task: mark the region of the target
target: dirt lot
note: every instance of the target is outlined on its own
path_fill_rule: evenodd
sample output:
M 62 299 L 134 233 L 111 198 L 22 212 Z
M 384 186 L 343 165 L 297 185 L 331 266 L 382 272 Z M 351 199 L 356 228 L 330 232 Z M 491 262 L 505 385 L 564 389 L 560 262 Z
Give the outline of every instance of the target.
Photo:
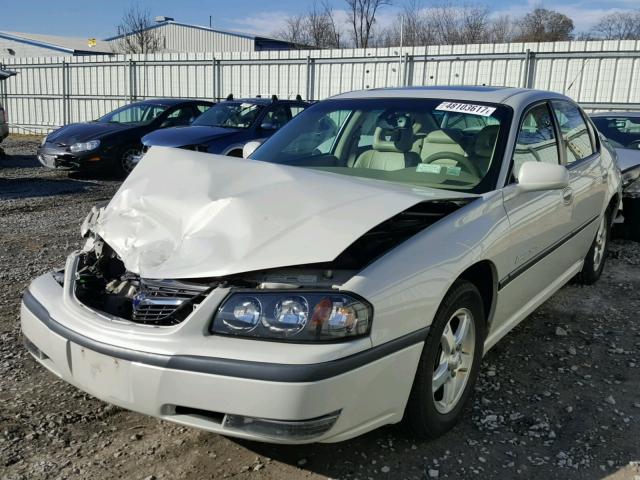
M 520 325 L 486 356 L 474 401 L 461 424 L 443 438 L 432 442 L 416 442 L 391 426 L 342 444 L 298 447 L 271 446 L 234 440 L 194 429 L 184 428 L 115 408 L 82 393 L 55 378 L 32 360 L 21 345 L 18 322 L 20 295 L 33 277 L 62 264 L 67 254 L 79 246 L 79 224 L 92 205 L 106 203 L 118 186 L 118 181 L 85 178 L 41 169 L 33 157 L 38 139 L 14 136 L 3 144 L 10 158 L 0 159 L 0 429 L 0 479 L 141 479 L 262 478 L 266 479 L 331 478 L 363 479 L 500 478 L 593 478 L 640 479 L 640 319 L 640 245 L 622 241 L 613 242 L 604 276 L 595 287 L 567 286 Z

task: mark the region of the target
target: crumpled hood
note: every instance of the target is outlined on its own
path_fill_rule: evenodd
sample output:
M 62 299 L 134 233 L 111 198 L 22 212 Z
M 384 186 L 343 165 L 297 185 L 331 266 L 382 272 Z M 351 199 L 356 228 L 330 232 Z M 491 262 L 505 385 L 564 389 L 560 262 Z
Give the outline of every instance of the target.
M 190 125 L 156 130 L 144 136 L 142 140 L 143 144 L 147 146 L 181 147 L 199 144 L 204 144 L 214 140 L 238 133 L 241 130 L 220 127 L 216 127 L 195 125 Z
M 333 260 L 361 235 L 390 217 L 422 201 L 438 199 L 475 197 L 467 194 L 407 186 L 334 174 L 303 168 L 153 146 L 128 177 L 92 227 L 119 255 L 128 270 L 147 278 L 191 278 L 214 277 L 250 271 Z
M 56 130 L 47 136 L 47 142 L 69 145 L 79 142 L 84 142 L 105 137 L 104 136 L 119 132 L 133 127 L 114 123 L 89 122 L 66 125 Z

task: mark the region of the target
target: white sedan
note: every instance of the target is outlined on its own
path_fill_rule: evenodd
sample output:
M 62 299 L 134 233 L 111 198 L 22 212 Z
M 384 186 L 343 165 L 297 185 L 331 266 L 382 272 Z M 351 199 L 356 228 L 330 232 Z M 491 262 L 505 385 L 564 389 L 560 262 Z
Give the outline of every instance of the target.
M 610 225 L 620 205 L 620 176 L 612 155 L 583 111 L 569 99 L 556 93 L 508 88 L 454 87 L 368 90 L 340 95 L 311 106 L 258 148 L 249 160 L 152 147 L 104 210 L 93 210 L 82 227 L 86 247 L 70 255 L 64 269 L 36 278 L 23 296 L 21 322 L 27 348 L 41 364 L 69 383 L 101 399 L 138 412 L 232 436 L 281 443 L 338 442 L 384 425 L 402 422 L 418 437 L 435 437 L 455 426 L 472 394 L 483 354 L 569 280 L 594 283 L 604 267 Z

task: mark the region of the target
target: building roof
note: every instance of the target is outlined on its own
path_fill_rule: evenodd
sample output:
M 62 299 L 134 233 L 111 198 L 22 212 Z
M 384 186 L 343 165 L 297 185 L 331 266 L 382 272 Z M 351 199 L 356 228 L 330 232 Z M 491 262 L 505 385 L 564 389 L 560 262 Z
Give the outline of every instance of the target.
M 159 22 L 142 30 L 144 31 L 162 27 L 168 25 L 174 25 L 207 31 L 217 33 L 257 40 L 264 40 L 282 43 L 291 43 L 281 40 L 262 36 L 258 36 L 248 33 L 222 29 L 203 26 L 184 23 L 171 20 Z M 104 39 L 105 42 L 116 40 L 130 34 L 123 34 L 117 35 Z
M 101 40 L 95 40 L 95 46 L 89 46 L 89 39 L 85 38 L 65 37 L 59 36 L 18 32 L 0 31 L 0 38 L 7 39 L 39 47 L 66 53 L 83 55 L 84 54 L 112 54 L 112 49 L 110 44 Z

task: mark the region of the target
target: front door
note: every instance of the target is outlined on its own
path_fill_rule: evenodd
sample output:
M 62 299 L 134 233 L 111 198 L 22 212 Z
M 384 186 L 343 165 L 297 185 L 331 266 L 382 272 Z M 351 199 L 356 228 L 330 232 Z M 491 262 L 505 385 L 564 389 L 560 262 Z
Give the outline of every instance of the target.
M 572 259 L 567 256 L 565 243 L 571 232 L 573 204 L 568 197 L 569 189 L 532 192 L 522 192 L 516 187 L 520 168 L 524 162 L 542 162 L 561 164 L 560 143 L 549 104 L 543 102 L 533 105 L 523 114 L 513 155 L 511 181 L 503 190 L 503 199 L 510 226 L 510 231 L 506 257 L 511 264 L 507 273 L 499 279 L 496 313 L 492 332 L 509 327 L 510 320 L 528 310 L 544 292 L 550 289 L 564 277 L 572 265 Z

